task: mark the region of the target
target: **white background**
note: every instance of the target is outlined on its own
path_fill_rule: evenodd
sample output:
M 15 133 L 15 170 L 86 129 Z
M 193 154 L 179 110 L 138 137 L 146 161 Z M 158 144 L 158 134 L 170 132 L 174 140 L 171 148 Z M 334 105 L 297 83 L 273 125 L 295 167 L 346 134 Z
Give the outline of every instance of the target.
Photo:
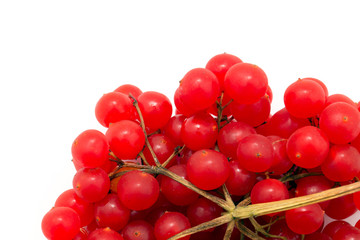
M 0 222 L 2 239 L 43 239 L 40 226 L 42 217 L 51 207 L 59 194 L 70 188 L 75 171 L 71 162 L 70 146 L 75 137 L 84 130 L 93 128 L 105 131 L 97 122 L 94 115 L 95 104 L 102 94 L 113 90 L 122 84 L 129 83 L 139 86 L 143 91 L 152 90 L 164 93 L 171 99 L 179 81 L 188 70 L 197 67 L 203 67 L 212 56 L 224 52 L 236 55 L 246 62 L 257 64 L 267 73 L 274 95 L 272 113 L 283 107 L 282 97 L 286 86 L 300 77 L 314 77 L 326 82 L 330 93 L 344 93 L 355 101 L 360 100 L 359 92 L 360 40 L 360 15 L 356 1 L 279 1 L 85 1 L 72 0 L 68 1 L 34 0 L 28 1 L 6 0 L 0 2 L 0 125 L 1 183 Z

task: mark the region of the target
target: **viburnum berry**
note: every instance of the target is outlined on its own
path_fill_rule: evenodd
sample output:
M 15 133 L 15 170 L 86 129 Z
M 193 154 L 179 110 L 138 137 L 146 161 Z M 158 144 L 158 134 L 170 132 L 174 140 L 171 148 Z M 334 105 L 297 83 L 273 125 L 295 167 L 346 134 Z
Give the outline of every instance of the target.
M 73 179 L 73 188 L 76 194 L 82 199 L 88 202 L 95 202 L 99 201 L 104 198 L 105 198 L 110 188 L 110 180 L 107 174 L 103 169 L 97 168 L 81 168 L 75 175 Z
M 271 141 L 264 136 L 257 134 L 253 134 L 244 138 L 239 142 L 237 150 L 237 161 L 239 161 L 241 166 L 243 166 L 246 170 L 254 172 L 263 172 L 267 170 L 271 167 L 274 158 L 273 151 L 273 147 Z
M 113 91 L 115 92 L 119 92 L 124 94 L 128 96 L 130 94 L 136 99 L 143 93 L 138 87 L 131 84 L 125 84 L 118 87 L 118 88 Z
M 341 102 L 337 102 L 330 105 L 323 110 L 320 116 L 319 124 L 321 129 L 325 132 L 331 142 L 335 144 L 346 144 L 352 141 L 359 135 L 360 131 L 360 112 L 353 106 L 347 103 Z
M 329 150 L 329 141 L 326 135 L 322 130 L 312 126 L 307 126 L 299 129 L 294 132 L 290 137 L 287 142 L 286 149 L 290 160 L 295 164 L 300 167 L 307 168 L 314 168 L 321 165 L 327 157 Z
M 106 228 L 99 228 L 90 233 L 87 240 L 124 240 L 124 238 L 117 232 L 108 227 Z
M 191 227 L 190 223 L 187 217 L 186 218 L 183 214 L 176 212 L 167 212 L 159 218 L 156 222 L 154 227 L 154 231 L 156 239 L 159 240 L 166 240 L 175 235 Z M 178 239 L 180 240 L 189 240 L 191 236 L 187 236 L 185 237 Z
M 79 197 L 75 192 L 74 189 L 69 189 L 61 194 L 57 199 L 54 206 L 57 207 L 69 207 L 76 211 L 78 214 L 80 218 L 81 222 L 81 226 L 85 226 L 91 223 L 94 219 L 94 205 L 91 203 L 87 202 Z
M 220 84 L 217 78 L 214 73 L 207 69 L 203 68 L 196 68 L 189 71 L 182 79 L 180 83 L 179 90 L 179 96 L 184 106 L 189 107 L 197 111 L 204 110 L 210 107 L 215 102 L 217 98 L 220 94 Z
M 192 203 L 197 199 L 199 195 L 197 193 L 178 182 L 168 177 L 164 176 L 162 176 L 160 182 L 161 180 L 161 190 L 164 195 L 169 201 L 175 205 L 184 206 L 188 205 Z M 181 164 L 173 166 L 169 168 L 169 172 L 170 171 L 187 180 L 188 180 L 188 176 L 186 170 L 186 165 L 182 164 Z
M 106 138 L 104 134 L 97 130 L 86 130 L 79 135 L 73 142 L 71 150 L 73 158 L 77 160 L 84 167 L 94 168 L 95 167 L 99 167 L 106 163 L 109 157 L 109 147 Z
M 230 172 L 230 168 L 229 163 L 225 156 L 221 153 L 213 150 L 208 149 L 204 149 L 196 152 L 191 156 L 187 163 L 186 169 L 189 180 L 196 186 L 201 189 L 206 190 L 211 190 L 215 189 L 219 187 L 226 182 Z
M 268 80 L 266 75 L 264 71 L 259 67 L 253 64 L 247 63 L 237 63 L 231 67 L 227 72 L 224 79 L 224 85 L 225 93 L 229 95 L 233 99 L 240 104 L 251 104 L 259 101 L 261 97 L 263 97 L 266 92 L 268 84 Z
M 192 150 L 198 150 L 202 149 L 211 148 L 215 145 L 218 134 L 218 127 L 216 122 L 214 118 L 209 114 L 205 112 L 200 112 L 190 117 L 185 120 L 182 126 L 181 133 L 181 138 L 185 145 Z
M 355 102 L 345 95 L 341 94 L 333 94 L 329 96 L 328 95 L 325 108 L 333 103 L 338 102 L 342 102 L 347 103 L 355 107 L 357 107 L 357 104 L 356 106 Z
M 80 230 L 80 218 L 77 212 L 71 208 L 67 207 L 54 207 L 43 217 L 41 225 L 43 233 L 47 239 L 62 240 L 71 240 L 77 235 Z
M 309 234 L 314 232 L 319 229 L 322 225 L 324 220 L 324 212 L 319 205 L 320 204 L 313 204 L 305 206 L 297 208 L 296 208 L 286 211 L 285 216 L 286 222 L 289 228 L 296 233 L 301 234 Z
M 156 240 L 155 238 L 153 226 L 149 223 L 145 221 L 141 220 L 137 220 L 135 221 L 129 222 L 124 228 L 121 233 L 125 240 Z
M 123 159 L 134 159 L 139 154 L 143 147 L 145 143 L 145 136 L 143 131 L 140 126 L 136 123 L 128 120 L 125 120 L 112 124 L 111 124 L 105 135 L 108 141 L 111 150 L 118 158 Z
M 134 170 L 126 173 L 121 177 L 118 183 L 117 189 L 117 193 L 121 202 L 128 208 L 132 210 L 142 210 L 146 209 L 150 207 L 155 203 L 158 198 L 159 194 L 159 185 L 156 179 L 151 175 L 147 173 L 138 170 Z
M 144 120 L 145 126 L 152 130 L 156 130 L 162 128 L 168 122 L 171 117 L 172 113 L 172 106 L 170 101 L 164 94 L 157 92 L 152 91 L 148 91 L 141 94 L 138 98 L 138 104 L 142 114 Z
M 284 100 L 285 106 L 288 112 L 293 116 L 299 118 L 309 118 L 315 116 L 321 112 L 325 106 L 326 100 L 326 95 L 322 86 L 318 83 L 312 80 L 306 79 L 299 79 L 299 80 L 290 85 L 286 90 L 284 96 Z
M 225 75 L 231 66 L 232 66 L 237 63 L 241 63 L 243 61 L 242 60 L 235 56 L 227 53 L 223 53 L 217 55 L 213 57 L 208 61 L 206 65 L 206 69 L 207 69 L 214 73 L 218 80 L 219 81 L 221 90 L 223 90 L 224 86 L 224 81 Z
M 233 159 L 237 159 L 237 148 L 240 141 L 242 139 L 247 136 L 251 134 L 256 134 L 256 132 L 254 128 L 247 124 L 242 122 L 230 122 L 230 123 L 224 126 L 219 132 L 217 140 L 218 146 L 221 152 L 227 156 Z
M 117 92 L 111 92 L 103 95 L 100 99 L 96 105 L 95 111 L 96 117 L 100 124 L 108 128 L 110 123 L 114 123 L 123 120 L 128 120 L 133 118 L 133 108 L 132 103 L 129 97 L 123 93 Z

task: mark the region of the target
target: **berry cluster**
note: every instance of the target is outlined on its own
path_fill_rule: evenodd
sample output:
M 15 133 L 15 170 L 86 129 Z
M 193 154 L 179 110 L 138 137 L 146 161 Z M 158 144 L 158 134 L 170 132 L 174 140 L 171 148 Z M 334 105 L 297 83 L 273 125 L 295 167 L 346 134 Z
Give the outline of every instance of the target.
M 73 179 L 73 188 L 62 193 L 57 199 L 54 206 L 43 218 L 42 229 L 46 238 L 53 240 L 113 240 L 220 239 L 334 239 L 360 239 L 360 220 L 355 227 L 341 220 L 353 215 L 360 206 L 360 124 L 360 106 L 344 95 L 339 94 L 329 95 L 324 83 L 314 78 L 299 79 L 287 88 L 284 95 L 285 107 L 271 116 L 270 111 L 273 96 L 265 72 L 256 65 L 242 62 L 238 57 L 224 53 L 215 56 L 208 61 L 205 68 L 193 68 L 183 77 L 174 95 L 176 115 L 172 116 L 173 108 L 169 99 L 163 94 L 151 91 L 143 92 L 137 87 L 129 84 L 121 86 L 114 91 L 103 95 L 96 105 L 95 114 L 100 124 L 107 128 L 106 133 L 91 129 L 83 132 L 74 140 L 71 150 L 75 167 L 77 171 Z M 336 220 L 324 227 L 324 214 Z

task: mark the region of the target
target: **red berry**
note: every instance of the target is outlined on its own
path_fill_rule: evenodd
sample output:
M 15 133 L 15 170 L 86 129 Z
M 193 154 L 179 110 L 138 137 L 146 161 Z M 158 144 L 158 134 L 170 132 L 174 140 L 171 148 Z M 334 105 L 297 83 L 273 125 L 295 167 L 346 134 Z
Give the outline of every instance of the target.
M 95 130 L 86 130 L 79 135 L 73 142 L 71 150 L 73 158 L 77 160 L 84 167 L 94 168 L 95 167 L 99 167 L 106 163 L 109 157 L 109 147 L 105 135 L 99 131 Z
M 225 75 L 224 84 L 225 93 L 229 95 L 233 99 L 240 104 L 251 104 L 257 102 L 266 92 L 268 84 L 268 80 L 266 75 L 264 71 L 256 65 L 247 63 L 237 63 L 230 68 Z
M 118 158 L 126 160 L 127 159 L 135 159 L 138 154 L 142 150 L 145 143 L 145 136 L 141 127 L 136 123 L 128 120 L 124 120 L 113 124 L 112 123 L 106 133 L 106 137 L 108 141 L 110 148 Z
M 151 175 L 147 173 L 138 170 L 134 170 L 124 174 L 120 179 L 117 186 L 117 192 L 121 202 L 128 208 L 132 210 L 142 210 L 147 209 L 155 203 L 158 198 L 159 194 L 159 185 L 156 179 Z
M 111 92 L 103 95 L 100 99 L 96 105 L 95 111 L 96 117 L 100 124 L 108 128 L 110 123 L 114 123 L 123 120 L 127 120 L 133 118 L 133 108 L 132 103 L 129 97 L 123 93 L 117 92 Z
M 76 211 L 68 207 L 56 207 L 51 209 L 48 213 L 46 213 L 42 220 L 41 224 L 43 233 L 46 238 L 54 240 L 71 240 L 77 235 L 80 230 L 80 218 Z
M 230 170 L 229 163 L 225 156 L 221 153 L 213 150 L 205 149 L 196 152 L 191 156 L 187 163 L 187 173 L 190 181 L 195 185 L 201 189 L 206 190 L 211 190 L 215 189 L 219 187 L 226 182 L 229 175 Z
M 175 235 L 191 227 L 189 220 L 183 214 L 176 212 L 167 212 L 163 215 L 156 221 L 154 229 L 155 236 L 157 240 L 166 240 Z M 189 240 L 191 236 L 187 236 L 185 237 L 178 239 L 180 240 Z

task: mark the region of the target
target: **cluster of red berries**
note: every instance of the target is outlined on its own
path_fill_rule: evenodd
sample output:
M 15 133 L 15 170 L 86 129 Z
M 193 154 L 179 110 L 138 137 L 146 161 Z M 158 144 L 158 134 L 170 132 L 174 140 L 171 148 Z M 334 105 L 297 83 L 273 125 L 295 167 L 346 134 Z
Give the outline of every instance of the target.
M 215 56 L 208 61 L 205 68 L 193 68 L 183 77 L 174 96 L 176 115 L 172 116 L 173 110 L 171 102 L 165 95 L 157 92 L 143 92 L 135 86 L 126 84 L 101 97 L 95 108 L 96 118 L 107 130 L 105 134 L 97 130 L 87 130 L 81 133 L 72 144 L 73 162 L 77 170 L 73 180 L 73 188 L 66 191 L 59 196 L 54 206 L 43 218 L 42 229 L 46 238 L 53 240 L 111 240 L 166 240 L 183 231 L 221 217 L 232 206 L 272 202 L 320 192 L 358 181 L 360 174 L 360 106 L 346 96 L 339 94 L 329 95 L 324 83 L 314 78 L 299 79 L 288 87 L 284 95 L 285 107 L 271 116 L 270 111 L 272 92 L 265 72 L 258 66 L 243 62 L 238 57 L 224 53 Z M 282 212 L 275 212 L 242 220 L 234 218 L 237 227 L 231 229 L 225 225 L 214 227 L 185 236 L 179 239 L 301 239 L 301 234 L 307 239 L 342 239 L 360 239 L 360 221 L 355 228 L 342 220 L 354 214 L 360 207 L 360 192 L 319 203 L 302 206 Z M 323 227 L 324 213 L 337 220 Z

